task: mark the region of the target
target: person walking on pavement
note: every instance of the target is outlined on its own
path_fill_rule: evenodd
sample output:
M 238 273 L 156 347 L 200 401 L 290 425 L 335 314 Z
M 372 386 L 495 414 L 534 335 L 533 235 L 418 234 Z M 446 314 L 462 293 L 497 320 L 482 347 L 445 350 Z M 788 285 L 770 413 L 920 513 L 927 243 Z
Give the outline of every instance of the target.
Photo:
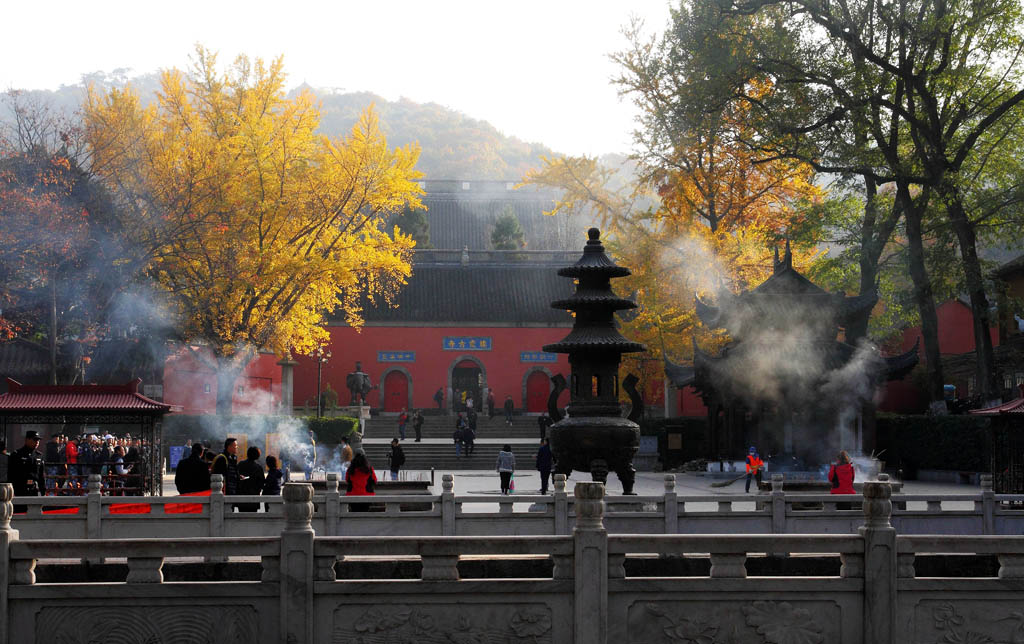
M 400 469 L 405 464 L 405 455 L 403 450 L 399 443 L 399 438 L 393 438 L 391 442 L 391 451 L 389 455 L 390 471 L 392 481 L 397 481 L 399 476 Z
M 762 471 L 764 464 L 763 460 L 759 456 L 755 447 L 751 445 L 746 460 L 746 486 L 745 490 L 748 494 L 752 478 L 756 479 L 758 490 L 760 486 L 762 479 Z
M 421 442 L 421 437 L 422 427 L 424 422 L 424 418 L 421 410 L 417 409 L 413 417 L 413 427 L 416 437 L 414 442 Z
M 41 496 L 45 489 L 45 480 L 43 455 L 37 450 L 40 440 L 38 433 L 33 430 L 28 430 L 25 435 L 25 442 L 23 446 L 10 455 L 8 467 L 9 480 L 12 484 L 15 496 Z M 15 506 L 14 513 L 26 512 L 26 505 Z
M 399 432 L 400 440 L 405 440 L 405 433 L 406 425 L 408 421 L 408 415 L 405 409 L 403 408 L 400 413 L 398 417 L 398 428 Z
M 548 483 L 553 464 L 553 458 L 552 453 L 546 438 L 542 438 L 541 443 L 536 456 L 536 468 L 540 473 L 541 483 L 540 494 L 547 494 Z
M 507 425 L 512 425 L 513 423 L 512 419 L 514 410 L 514 403 L 512 398 L 509 394 L 504 402 L 505 421 Z
M 510 490 L 512 477 L 515 470 L 515 458 L 510 445 L 506 443 L 502 448 L 497 457 L 496 468 L 500 478 L 501 492 L 504 495 L 508 495 Z

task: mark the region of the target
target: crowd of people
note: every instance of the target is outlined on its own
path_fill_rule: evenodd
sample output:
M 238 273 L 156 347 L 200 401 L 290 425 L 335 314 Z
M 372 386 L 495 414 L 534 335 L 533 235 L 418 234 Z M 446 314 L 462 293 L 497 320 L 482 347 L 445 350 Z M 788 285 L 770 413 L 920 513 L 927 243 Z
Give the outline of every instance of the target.
M 41 438 L 36 430 L 28 430 L 25 435 L 25 444 L 12 454 L 8 454 L 5 443 L 0 440 L 0 481 L 11 482 L 18 496 L 61 495 L 86 495 L 89 475 L 95 474 L 101 476 L 101 489 L 106 493 L 114 495 L 143 494 L 147 491 L 149 444 L 140 437 L 133 437 L 129 434 L 114 436 L 110 434 L 83 434 L 76 437 L 63 434 L 53 434 L 40 451 Z

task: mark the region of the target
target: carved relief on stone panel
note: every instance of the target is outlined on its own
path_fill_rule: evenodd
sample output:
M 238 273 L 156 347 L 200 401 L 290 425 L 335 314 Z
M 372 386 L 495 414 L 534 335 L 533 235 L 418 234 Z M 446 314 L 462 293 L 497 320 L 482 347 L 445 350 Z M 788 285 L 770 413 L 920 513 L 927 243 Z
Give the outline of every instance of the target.
M 926 600 L 916 604 L 914 612 L 914 642 L 920 644 L 1024 644 L 1024 606 L 1018 601 L 984 601 L 978 600 L 932 601 Z
M 36 644 L 43 644 L 219 644 L 249 644 L 259 641 L 259 616 L 254 606 L 217 606 L 203 605 L 155 606 L 117 605 L 79 607 L 45 606 L 36 615 Z M 17 634 L 17 625 L 12 625 L 12 632 Z
M 336 609 L 333 616 L 333 644 L 550 644 L 552 640 L 552 617 L 550 608 L 543 604 L 497 605 L 475 604 L 442 605 L 428 604 L 398 605 L 343 605 Z
M 835 602 L 819 601 L 783 602 L 767 601 L 739 602 L 675 601 L 639 601 L 632 604 L 628 611 L 628 625 L 629 641 L 638 644 L 829 644 L 838 644 L 843 641 L 839 629 L 841 622 L 840 608 Z

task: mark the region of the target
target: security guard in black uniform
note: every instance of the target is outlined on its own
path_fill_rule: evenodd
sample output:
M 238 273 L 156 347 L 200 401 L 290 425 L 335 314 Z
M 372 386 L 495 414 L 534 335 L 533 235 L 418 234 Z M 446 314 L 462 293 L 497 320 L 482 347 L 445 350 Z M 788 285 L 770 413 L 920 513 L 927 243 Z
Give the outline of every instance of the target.
M 33 430 L 28 430 L 25 436 L 25 445 L 13 453 L 10 457 L 8 475 L 13 487 L 15 496 L 41 496 L 45 490 L 44 481 L 44 463 L 42 454 L 37 450 L 40 440 L 38 433 Z M 14 512 L 25 512 L 25 506 L 16 506 Z

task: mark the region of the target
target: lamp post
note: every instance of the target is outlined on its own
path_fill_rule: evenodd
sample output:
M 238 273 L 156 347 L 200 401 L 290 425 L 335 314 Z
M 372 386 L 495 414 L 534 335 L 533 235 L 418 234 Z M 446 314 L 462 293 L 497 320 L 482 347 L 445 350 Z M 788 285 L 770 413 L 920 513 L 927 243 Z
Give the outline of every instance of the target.
M 321 393 L 322 385 L 322 369 L 324 364 L 326 364 L 331 357 L 331 352 L 320 345 L 311 353 L 311 357 L 317 361 L 317 407 L 317 418 L 322 417 L 322 397 Z

